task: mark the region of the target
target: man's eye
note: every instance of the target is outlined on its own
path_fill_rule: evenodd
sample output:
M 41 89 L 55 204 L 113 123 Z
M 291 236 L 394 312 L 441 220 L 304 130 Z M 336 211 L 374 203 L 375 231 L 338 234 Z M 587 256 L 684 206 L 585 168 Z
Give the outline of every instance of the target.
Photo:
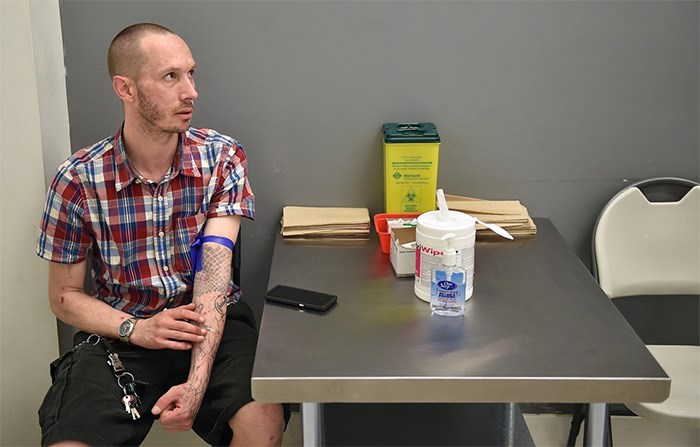
M 173 73 L 169 73 L 165 75 L 165 79 L 168 80 L 174 80 L 175 78 L 175 74 Z

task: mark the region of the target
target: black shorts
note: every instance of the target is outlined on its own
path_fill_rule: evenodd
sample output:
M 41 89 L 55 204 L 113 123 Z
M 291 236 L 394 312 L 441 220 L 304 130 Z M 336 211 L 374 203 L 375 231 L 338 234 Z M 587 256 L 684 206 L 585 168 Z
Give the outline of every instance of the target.
M 107 363 L 107 353 L 102 343 L 93 343 L 96 337 L 80 331 L 75 337 L 74 347 L 51 364 L 52 384 L 39 410 L 39 418 L 42 431 L 42 446 L 65 440 L 81 441 L 90 445 L 138 445 L 142 443 L 155 420 L 150 411 L 157 400 L 173 386 L 185 382 L 189 371 L 191 351 L 149 350 L 117 341 L 110 342 L 109 347 L 119 355 L 126 370 L 132 374 L 137 382 L 147 383 L 136 387 L 142 402 L 139 411 L 142 418 L 134 420 L 126 412 L 121 400 L 123 393 Z M 227 421 L 242 407 L 253 400 L 251 394 L 251 376 L 257 340 L 257 333 L 253 313 L 245 303 L 239 302 L 229 307 L 224 331 L 201 408 L 194 422 L 193 430 L 210 445 L 228 445 L 233 435 Z M 289 420 L 289 407 L 285 405 L 285 421 Z

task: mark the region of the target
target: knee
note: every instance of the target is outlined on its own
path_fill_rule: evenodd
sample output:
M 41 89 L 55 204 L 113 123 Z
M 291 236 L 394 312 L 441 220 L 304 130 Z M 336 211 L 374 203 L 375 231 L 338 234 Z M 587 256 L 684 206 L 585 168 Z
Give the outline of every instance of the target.
M 253 401 L 247 404 L 237 411 L 237 412 L 229 422 L 229 424 L 233 432 L 233 441 L 234 445 L 254 445 L 277 446 L 281 445 L 285 424 L 283 407 L 279 404 L 266 404 Z

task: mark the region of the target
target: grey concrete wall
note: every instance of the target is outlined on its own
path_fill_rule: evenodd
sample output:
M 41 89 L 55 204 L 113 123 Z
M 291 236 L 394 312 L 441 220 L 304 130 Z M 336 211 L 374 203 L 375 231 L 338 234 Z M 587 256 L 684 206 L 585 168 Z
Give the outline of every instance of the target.
M 105 1 L 60 1 L 67 71 L 67 86 L 73 150 L 113 133 L 121 123 L 121 110 L 106 73 L 106 49 L 112 37 L 127 24 L 150 20 L 171 27 L 188 41 L 199 66 L 197 79 L 200 96 L 193 124 L 213 128 L 236 137 L 247 150 L 258 209 L 257 221 L 244 224 L 243 285 L 258 314 L 267 282 L 272 247 L 283 205 L 367 206 L 372 214 L 383 211 L 381 123 L 401 121 L 430 121 L 437 124 L 442 138 L 438 184 L 448 193 L 493 199 L 520 199 L 534 216 L 549 216 L 578 255 L 588 264 L 590 233 L 597 213 L 608 199 L 629 180 L 668 174 L 697 180 L 700 174 L 698 95 L 699 29 L 698 1 Z

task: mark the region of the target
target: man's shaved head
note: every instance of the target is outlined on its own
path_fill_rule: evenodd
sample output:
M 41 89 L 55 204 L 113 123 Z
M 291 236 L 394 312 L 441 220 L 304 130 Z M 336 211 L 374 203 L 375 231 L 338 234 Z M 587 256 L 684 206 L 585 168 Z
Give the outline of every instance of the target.
M 144 62 L 144 55 L 141 46 L 141 42 L 142 38 L 150 34 L 171 34 L 175 35 L 175 33 L 163 26 L 151 23 L 140 23 L 129 26 L 116 35 L 111 44 L 108 51 L 108 67 L 110 79 L 117 75 L 136 78 Z

